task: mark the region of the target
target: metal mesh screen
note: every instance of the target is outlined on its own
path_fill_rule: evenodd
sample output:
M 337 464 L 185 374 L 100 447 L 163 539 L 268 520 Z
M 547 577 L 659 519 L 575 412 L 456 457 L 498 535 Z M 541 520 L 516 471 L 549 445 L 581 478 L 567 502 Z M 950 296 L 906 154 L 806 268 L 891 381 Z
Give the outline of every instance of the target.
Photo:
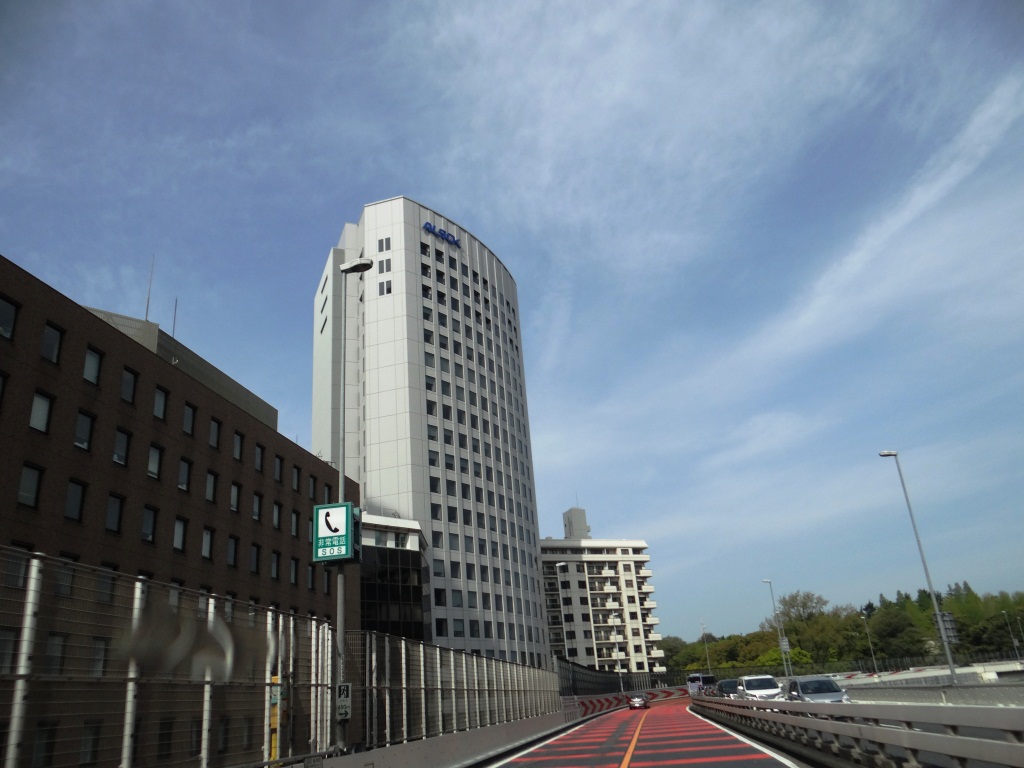
M 334 629 L 326 620 L 283 613 L 251 604 L 9 548 L 0 548 L 0 727 L 0 754 L 6 766 L 165 765 L 231 766 L 299 762 L 304 755 L 333 753 L 341 747 L 371 749 L 560 711 L 559 674 L 382 634 L 347 631 L 343 667 L 339 668 Z M 338 722 L 335 684 L 348 682 L 351 694 L 350 718 Z

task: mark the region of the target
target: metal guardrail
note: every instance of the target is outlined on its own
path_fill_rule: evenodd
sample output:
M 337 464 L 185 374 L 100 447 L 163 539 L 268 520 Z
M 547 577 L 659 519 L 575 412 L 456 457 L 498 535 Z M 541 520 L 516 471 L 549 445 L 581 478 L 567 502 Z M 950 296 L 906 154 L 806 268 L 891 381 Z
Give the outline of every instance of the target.
M 697 713 L 779 747 L 831 765 L 866 765 L 871 766 L 928 765 L 970 768 L 975 765 L 1024 767 L 1024 709 L 1019 707 L 963 706 L 943 704 L 869 703 L 810 704 L 779 700 L 761 701 L 734 700 L 699 696 L 692 699 L 691 708 Z

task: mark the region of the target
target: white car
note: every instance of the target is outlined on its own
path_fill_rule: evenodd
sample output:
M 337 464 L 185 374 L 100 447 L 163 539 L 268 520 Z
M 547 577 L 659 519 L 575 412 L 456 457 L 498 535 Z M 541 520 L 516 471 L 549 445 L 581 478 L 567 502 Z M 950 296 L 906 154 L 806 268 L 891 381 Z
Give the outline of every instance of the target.
M 738 678 L 737 685 L 737 699 L 762 700 L 778 699 L 782 697 L 781 687 L 774 677 L 770 675 L 749 675 Z

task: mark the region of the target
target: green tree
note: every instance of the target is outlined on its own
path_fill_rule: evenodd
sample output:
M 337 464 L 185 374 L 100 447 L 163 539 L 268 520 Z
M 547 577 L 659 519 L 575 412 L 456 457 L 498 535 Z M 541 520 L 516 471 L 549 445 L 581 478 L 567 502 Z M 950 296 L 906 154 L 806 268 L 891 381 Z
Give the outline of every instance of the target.
M 875 641 L 876 652 L 879 656 L 892 658 L 921 656 L 926 654 L 927 650 L 926 638 L 924 633 L 907 612 L 906 607 L 908 599 L 898 603 L 889 602 L 881 607 L 872 618 L 871 629 Z

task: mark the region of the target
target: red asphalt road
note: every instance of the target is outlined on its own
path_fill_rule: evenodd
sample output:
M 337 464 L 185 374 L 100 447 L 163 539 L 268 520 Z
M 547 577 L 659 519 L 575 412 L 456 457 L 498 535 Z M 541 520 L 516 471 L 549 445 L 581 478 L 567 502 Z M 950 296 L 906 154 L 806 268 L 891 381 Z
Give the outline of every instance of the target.
M 523 768 L 663 768 L 669 766 L 696 766 L 770 768 L 788 765 L 689 712 L 687 698 L 655 703 L 649 710 L 618 710 L 595 719 L 503 764 Z

